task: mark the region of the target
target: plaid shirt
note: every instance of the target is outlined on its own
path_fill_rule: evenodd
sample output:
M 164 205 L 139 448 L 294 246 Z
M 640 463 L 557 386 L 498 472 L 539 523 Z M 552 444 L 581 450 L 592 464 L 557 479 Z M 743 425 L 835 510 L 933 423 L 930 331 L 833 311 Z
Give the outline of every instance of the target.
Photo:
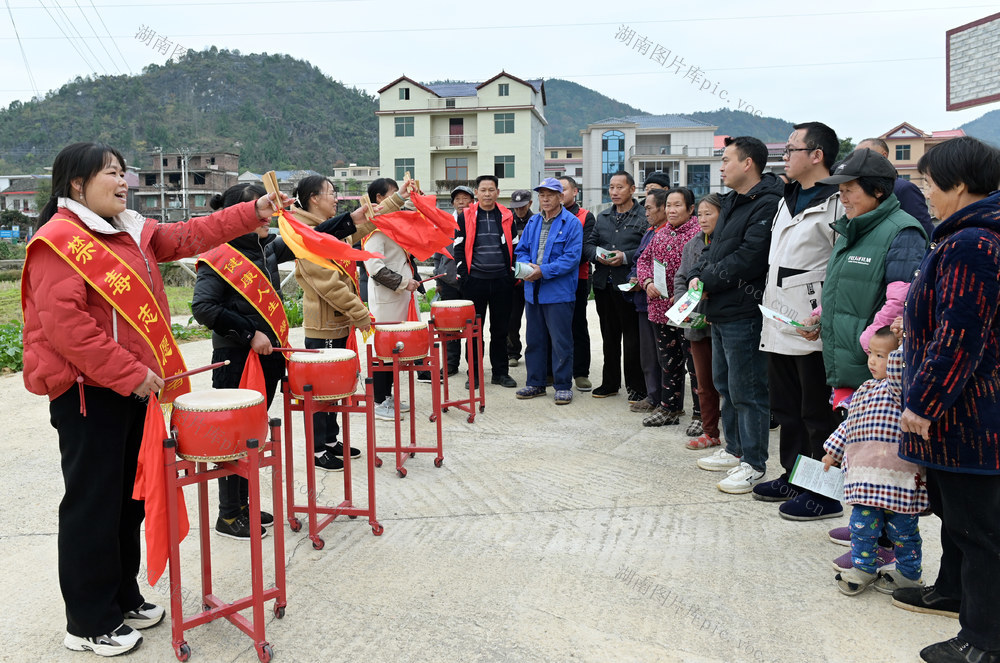
M 869 380 L 862 384 L 853 396 L 848 416 L 825 442 L 824 449 L 841 463 L 845 477 L 844 493 L 846 503 L 869 506 L 906 514 L 919 514 L 927 508 L 928 502 L 923 469 L 899 457 L 901 402 L 902 351 L 897 349 L 890 354 L 887 365 L 887 377 L 883 380 Z

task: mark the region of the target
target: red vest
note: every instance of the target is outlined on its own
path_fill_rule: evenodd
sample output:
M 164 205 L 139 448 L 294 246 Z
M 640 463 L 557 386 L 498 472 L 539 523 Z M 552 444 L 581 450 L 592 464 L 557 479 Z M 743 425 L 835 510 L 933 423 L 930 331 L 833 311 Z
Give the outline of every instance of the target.
M 578 278 L 580 280 L 589 278 L 590 272 L 590 265 L 589 261 L 584 260 L 579 269 Z M 584 227 L 585 226 L 586 218 L 589 211 L 579 206 L 576 216 Z
M 464 249 L 467 270 L 471 271 L 473 249 L 476 236 L 476 214 L 478 210 L 478 203 L 473 203 L 464 210 L 465 219 L 464 232 L 465 236 Z M 505 238 L 511 267 L 513 264 L 513 253 L 512 236 L 513 214 L 509 209 L 497 203 L 496 208 L 501 212 L 501 225 Z

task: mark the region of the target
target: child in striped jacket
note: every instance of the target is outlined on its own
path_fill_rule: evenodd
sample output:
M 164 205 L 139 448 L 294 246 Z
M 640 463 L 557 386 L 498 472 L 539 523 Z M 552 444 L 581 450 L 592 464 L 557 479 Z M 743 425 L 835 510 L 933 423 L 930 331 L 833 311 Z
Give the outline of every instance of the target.
M 886 325 L 870 338 L 868 367 L 874 377 L 860 386 L 853 396 L 847 417 L 823 444 L 827 453 L 823 459 L 826 471 L 835 463 L 840 463 L 845 474 L 844 501 L 853 506 L 849 524 L 853 567 L 835 576 L 840 591 L 847 595 L 857 595 L 873 584 L 876 590 L 890 594 L 896 588 L 921 586 L 921 540 L 917 523 L 919 514 L 928 507 L 923 469 L 900 458 L 898 454 L 902 434 L 900 430 L 902 357 L 898 339 Z M 887 570 L 876 576 L 878 540 L 884 525 L 894 546 L 897 561 L 895 570 Z

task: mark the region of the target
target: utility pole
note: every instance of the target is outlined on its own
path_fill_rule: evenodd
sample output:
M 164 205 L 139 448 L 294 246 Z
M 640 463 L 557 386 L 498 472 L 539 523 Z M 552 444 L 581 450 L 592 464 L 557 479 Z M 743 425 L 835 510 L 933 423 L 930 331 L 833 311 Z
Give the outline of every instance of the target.
M 164 168 L 163 170 L 163 150 L 162 146 L 158 146 L 156 149 L 158 156 L 157 158 L 159 163 L 160 173 L 158 184 L 160 191 L 160 204 L 161 222 L 166 220 L 165 199 Z

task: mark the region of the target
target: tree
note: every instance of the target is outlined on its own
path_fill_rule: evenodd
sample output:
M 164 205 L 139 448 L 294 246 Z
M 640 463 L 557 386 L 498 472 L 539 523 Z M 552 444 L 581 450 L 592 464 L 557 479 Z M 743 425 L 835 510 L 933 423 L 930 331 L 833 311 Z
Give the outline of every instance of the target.
M 47 178 L 37 180 L 37 190 L 35 196 L 35 209 L 40 213 L 48 202 L 51 195 L 51 180 Z
M 841 161 L 853 152 L 856 146 L 853 142 L 851 137 L 847 137 L 840 140 L 840 148 L 837 156 L 836 161 Z

